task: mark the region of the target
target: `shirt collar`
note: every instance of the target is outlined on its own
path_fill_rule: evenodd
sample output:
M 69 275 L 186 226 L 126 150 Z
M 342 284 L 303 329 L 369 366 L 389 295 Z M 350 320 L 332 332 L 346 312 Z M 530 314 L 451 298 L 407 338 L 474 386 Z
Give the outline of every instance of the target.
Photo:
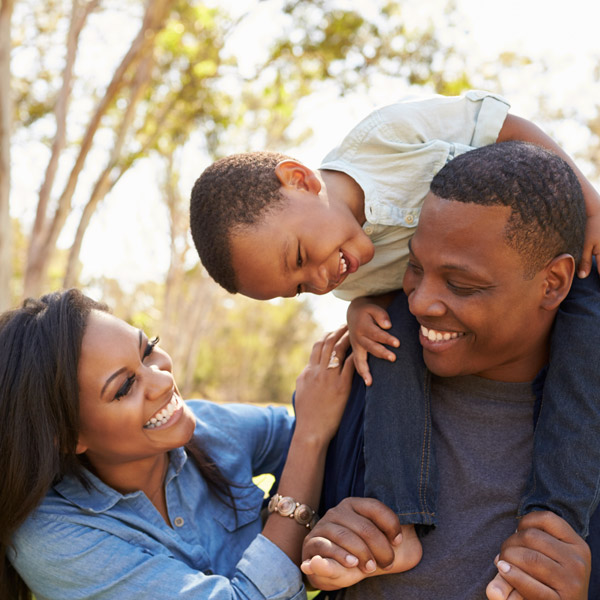
M 70 475 L 65 477 L 53 487 L 55 491 L 69 501 L 83 510 L 94 513 L 101 513 L 110 509 L 123 499 L 133 498 L 144 492 L 138 491 L 126 494 L 122 494 L 109 486 L 88 470 L 82 469 L 85 476 L 90 485 L 88 490 L 79 479 Z M 167 484 L 180 473 L 187 459 L 187 455 L 184 448 L 180 447 L 169 452 L 170 462 L 166 479 Z

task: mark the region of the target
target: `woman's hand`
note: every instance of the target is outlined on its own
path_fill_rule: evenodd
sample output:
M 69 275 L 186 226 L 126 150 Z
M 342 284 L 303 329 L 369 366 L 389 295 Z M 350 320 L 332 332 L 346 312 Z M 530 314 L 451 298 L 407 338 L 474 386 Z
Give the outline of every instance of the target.
M 328 442 L 335 434 L 344 411 L 351 386 L 354 369 L 352 355 L 345 357 L 350 345 L 347 327 L 345 326 L 336 331 L 325 335 L 321 340 L 314 344 L 308 364 L 297 379 L 295 403 L 296 421 L 296 432 L 307 437 L 315 436 Z

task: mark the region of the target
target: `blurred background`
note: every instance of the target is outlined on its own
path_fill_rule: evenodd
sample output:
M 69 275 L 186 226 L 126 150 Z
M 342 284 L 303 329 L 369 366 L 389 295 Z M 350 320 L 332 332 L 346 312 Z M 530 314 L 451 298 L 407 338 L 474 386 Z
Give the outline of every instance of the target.
M 0 310 L 18 305 L 23 298 L 74 285 L 109 304 L 114 313 L 160 339 L 174 359 L 178 383 L 185 397 L 202 396 L 221 401 L 287 402 L 314 341 L 322 331 L 344 322 L 346 303 L 324 296 L 263 303 L 227 294 L 211 281 L 199 264 L 188 231 L 188 196 L 196 177 L 214 160 L 229 153 L 266 148 L 285 152 L 316 168 L 324 155 L 357 122 L 376 107 L 407 95 L 433 93 L 453 95 L 473 87 L 501 93 L 512 103 L 511 113 L 532 119 L 563 146 L 597 187 L 600 163 L 600 4 L 591 0 L 503 0 L 401 0 L 395 1 L 269 0 L 0 0 Z

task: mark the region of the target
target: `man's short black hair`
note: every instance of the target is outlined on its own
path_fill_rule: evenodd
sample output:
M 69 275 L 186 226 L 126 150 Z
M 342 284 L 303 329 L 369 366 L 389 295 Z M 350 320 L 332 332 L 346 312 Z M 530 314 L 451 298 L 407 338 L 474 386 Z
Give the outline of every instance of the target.
M 511 141 L 494 144 L 466 152 L 451 161 L 439 171 L 432 181 L 431 190 L 437 197 L 448 200 L 491 206 L 508 206 L 512 210 L 505 229 L 506 243 L 521 255 L 526 278 L 531 278 L 553 258 L 563 253 L 573 255 L 577 265 L 582 255 L 586 218 L 582 189 L 574 172 L 562 158 L 538 146 L 523 142 Z
M 257 151 L 232 155 L 218 160 L 206 169 L 196 181 L 191 193 L 190 214 L 190 224 L 193 239 L 201 261 L 211 277 L 230 293 L 238 293 L 237 284 L 232 262 L 230 243 L 232 233 L 239 229 L 257 224 L 270 212 L 283 204 L 284 198 L 280 193 L 281 184 L 276 176 L 275 169 L 278 163 L 290 157 L 279 153 L 264 151 Z

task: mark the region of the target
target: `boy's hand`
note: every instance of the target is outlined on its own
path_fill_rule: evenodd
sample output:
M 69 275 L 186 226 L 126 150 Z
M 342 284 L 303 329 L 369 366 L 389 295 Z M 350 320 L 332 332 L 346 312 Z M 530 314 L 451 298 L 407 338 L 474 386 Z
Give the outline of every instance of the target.
M 489 600 L 505 599 L 516 600 L 523 598 L 530 600 L 587 600 L 589 580 L 591 569 L 591 556 L 589 548 L 585 542 L 563 519 L 548 511 L 534 511 L 522 518 L 516 532 L 505 541 L 496 562 L 499 574 L 488 586 L 486 592 Z
M 346 567 L 334 560 L 317 555 L 304 561 L 300 567 L 302 571 L 307 577 L 311 585 L 316 589 L 325 591 L 338 589 L 348 587 L 357 583 L 366 577 L 364 573 L 357 567 Z
M 391 323 L 387 311 L 381 306 L 373 302 L 373 297 L 361 297 L 353 300 L 348 307 L 347 319 L 356 370 L 368 386 L 373 382 L 367 362 L 368 353 L 391 362 L 395 361 L 395 356 L 385 345 L 399 347 L 400 343 L 398 339 L 385 331 L 391 327 Z
M 590 273 L 592 268 L 592 260 L 593 256 L 597 256 L 597 267 L 600 273 L 600 207 L 595 214 L 588 215 L 585 233 L 584 247 L 581 260 L 577 268 L 577 275 L 581 278 L 587 277 Z

